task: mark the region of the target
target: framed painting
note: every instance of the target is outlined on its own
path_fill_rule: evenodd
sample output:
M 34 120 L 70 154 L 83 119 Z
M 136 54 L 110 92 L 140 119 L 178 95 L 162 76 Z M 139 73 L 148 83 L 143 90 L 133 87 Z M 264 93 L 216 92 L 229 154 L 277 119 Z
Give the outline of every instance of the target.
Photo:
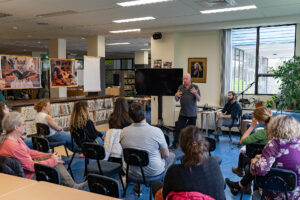
M 199 83 L 206 83 L 207 71 L 207 58 L 188 58 L 188 71 L 191 75 L 192 82 Z

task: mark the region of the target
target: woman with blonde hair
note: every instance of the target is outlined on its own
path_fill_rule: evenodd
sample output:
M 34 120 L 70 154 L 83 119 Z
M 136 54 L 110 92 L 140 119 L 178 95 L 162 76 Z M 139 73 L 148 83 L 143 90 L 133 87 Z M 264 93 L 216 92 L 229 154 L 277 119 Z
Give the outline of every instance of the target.
M 53 119 L 49 114 L 51 110 L 51 108 L 50 101 L 47 99 L 41 99 L 34 105 L 34 109 L 38 112 L 37 113 L 35 121 L 37 123 L 41 123 L 45 124 L 49 126 L 50 134 L 47 136 L 46 137 L 49 142 L 59 142 L 64 141 L 67 148 L 72 151 L 71 138 L 70 134 L 63 131 L 63 128 L 57 125 Z
M 267 144 L 268 140 L 266 133 L 267 126 L 270 121 L 271 121 L 272 117 L 272 111 L 265 107 L 259 107 L 253 112 L 253 116 L 252 121 L 250 126 L 240 139 L 240 143 L 244 145 L 256 143 Z M 232 167 L 232 172 L 236 174 L 241 177 L 243 176 L 243 169 L 246 165 L 250 163 L 250 158 L 246 157 L 245 149 L 241 149 L 241 151 L 239 157 L 238 167 Z M 257 130 L 252 134 L 251 134 L 257 127 L 258 125 L 262 125 L 266 128 Z
M 75 130 L 78 134 L 79 138 L 77 138 L 81 141 L 76 141 L 76 143 L 80 142 L 81 145 L 84 142 L 95 142 L 95 139 L 99 144 L 103 145 L 104 136 L 101 132 L 97 131 L 92 120 L 90 119 L 89 114 L 88 107 L 88 103 L 85 101 L 80 101 L 75 103 L 72 112 L 70 120 L 70 130 L 72 134 Z

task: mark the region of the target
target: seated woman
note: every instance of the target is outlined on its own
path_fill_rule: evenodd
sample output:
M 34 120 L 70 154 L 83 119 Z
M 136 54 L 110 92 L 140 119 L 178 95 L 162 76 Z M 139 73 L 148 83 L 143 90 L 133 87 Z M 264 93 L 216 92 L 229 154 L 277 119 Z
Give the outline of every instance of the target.
M 1 123 L 6 114 L 8 114 L 10 112 L 9 109 L 5 103 L 1 102 L 0 103 L 0 133 L 4 132 L 3 131 L 2 129 L 2 125 Z M 24 132 L 22 138 L 27 146 L 31 149 L 33 148 L 32 140 L 31 138 L 27 138 L 26 133 L 27 132 Z
M 56 154 L 52 154 L 44 153 L 29 149 L 25 144 L 21 138 L 24 132 L 25 128 L 24 120 L 19 112 L 11 112 L 6 115 L 2 121 L 2 125 L 4 132 L 0 138 L 0 156 L 14 157 L 20 161 L 22 166 L 24 170 L 25 177 L 31 179 L 34 177 L 34 163 L 39 163 L 53 167 L 57 169 L 60 174 L 61 181 L 62 185 L 63 185 L 79 189 L 85 189 L 87 186 L 87 182 L 80 184 L 76 184 L 66 169 L 62 164 L 64 162 L 60 159 L 62 158 Z
M 253 117 L 251 125 L 243 135 L 240 140 L 240 143 L 244 145 L 256 143 L 267 144 L 268 140 L 266 133 L 266 128 L 269 122 L 272 118 L 272 112 L 268 109 L 264 107 L 261 107 L 256 109 L 253 113 Z M 232 167 L 232 172 L 236 174 L 241 177 L 243 176 L 243 169 L 246 165 L 250 163 L 251 159 L 246 156 L 245 149 L 241 149 L 241 151 L 239 157 L 238 167 Z M 265 129 L 258 130 L 251 134 L 252 132 L 259 124 L 264 125 Z
M 239 182 L 234 182 L 226 180 L 227 185 L 229 186 L 232 193 L 236 193 L 246 186 L 250 182 L 254 179 L 254 175 L 264 175 L 268 173 L 272 167 L 286 169 L 295 171 L 297 175 L 297 185 L 296 189 L 292 192 L 288 193 L 290 199 L 299 199 L 300 195 L 298 191 L 300 190 L 300 185 L 299 181 L 300 177 L 300 172 L 298 169 L 300 165 L 300 148 L 298 148 L 300 145 L 300 125 L 297 120 L 290 116 L 283 115 L 279 115 L 274 118 L 268 125 L 267 130 L 267 135 L 269 139 L 268 143 L 263 150 L 262 155 L 258 155 L 251 160 L 250 172 Z M 285 199 L 284 194 L 280 193 L 268 192 L 266 195 L 266 199 Z
M 104 137 L 102 133 L 96 130 L 93 121 L 89 119 L 89 116 L 88 105 L 87 101 L 80 101 L 75 103 L 72 112 L 70 120 L 70 128 L 71 134 L 73 131 L 77 131 L 79 135 L 79 140 L 81 141 L 76 141 L 77 143 L 80 142 L 81 145 L 84 142 L 95 142 L 95 141 L 99 144 L 103 145 L 103 141 Z
M 195 126 L 189 126 L 181 131 L 180 136 L 180 146 L 184 154 L 181 164 L 176 164 L 171 166 L 168 170 L 165 177 L 162 191 L 163 199 L 167 198 L 171 191 L 176 192 L 196 192 L 204 194 L 212 197 L 217 200 L 225 200 L 224 185 L 224 181 L 219 165 L 216 160 L 212 157 L 207 156 L 208 147 L 208 143 L 202 135 L 200 129 Z M 153 193 L 155 194 L 161 184 L 160 182 L 153 185 Z
M 70 134 L 65 132 L 64 132 L 62 127 L 58 126 L 49 114 L 51 110 L 51 108 L 50 101 L 47 99 L 41 99 L 34 105 L 34 109 L 38 112 L 36 116 L 35 122 L 38 123 L 42 123 L 48 125 L 50 130 L 50 135 L 46 136 L 48 141 L 51 142 L 65 141 L 65 144 L 67 148 L 71 151 L 72 151 L 71 138 Z
M 121 160 L 122 152 L 122 148 L 120 144 L 120 134 L 122 129 L 130 125 L 132 122 L 131 118 L 129 117 L 128 110 L 128 105 L 127 101 L 123 98 L 118 98 L 115 103 L 114 105 L 114 109 L 108 120 L 109 126 L 109 130 L 107 131 L 104 143 L 105 152 L 106 152 L 105 160 L 109 160 L 115 162 L 122 163 L 122 158 Z

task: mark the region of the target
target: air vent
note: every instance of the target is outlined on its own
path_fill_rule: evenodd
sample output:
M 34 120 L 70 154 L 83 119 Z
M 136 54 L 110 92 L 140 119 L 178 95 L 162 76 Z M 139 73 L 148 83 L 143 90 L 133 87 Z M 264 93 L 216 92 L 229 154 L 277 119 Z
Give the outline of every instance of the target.
M 12 16 L 11 14 L 3 13 L 0 12 L 0 18 Z
M 74 14 L 78 13 L 78 12 L 71 10 L 64 10 L 66 11 L 61 11 L 57 12 L 47 13 L 36 15 L 36 17 L 44 18 L 48 17 L 52 17 L 61 16 Z

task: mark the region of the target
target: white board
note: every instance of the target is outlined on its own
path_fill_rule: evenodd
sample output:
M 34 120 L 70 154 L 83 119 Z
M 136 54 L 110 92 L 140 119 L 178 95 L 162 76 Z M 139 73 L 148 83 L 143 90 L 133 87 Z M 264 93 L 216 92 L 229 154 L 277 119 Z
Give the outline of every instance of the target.
M 84 86 L 84 70 L 82 69 L 77 69 L 77 82 L 79 86 Z
M 83 83 L 84 81 L 84 91 L 87 92 L 92 92 L 101 91 L 100 78 L 100 57 L 96 57 L 84 56 L 84 71 L 83 75 L 84 77 Z

